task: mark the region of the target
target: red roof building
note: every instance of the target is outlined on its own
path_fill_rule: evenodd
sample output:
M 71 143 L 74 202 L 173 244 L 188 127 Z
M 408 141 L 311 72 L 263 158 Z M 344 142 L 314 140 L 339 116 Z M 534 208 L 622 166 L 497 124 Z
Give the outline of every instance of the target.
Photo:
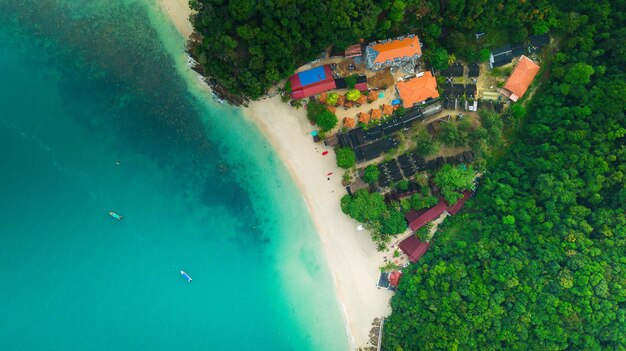
M 345 58 L 350 58 L 357 57 L 362 55 L 362 48 L 360 42 L 359 44 L 355 44 L 350 46 L 345 50 L 344 54 Z
M 457 201 L 454 205 L 450 206 L 447 208 L 447 212 L 453 215 L 457 214 L 464 205 L 465 201 L 470 198 L 471 194 L 471 191 L 467 190 L 463 192 L 463 197 L 458 200 Z
M 313 68 L 312 69 L 295 74 L 289 78 L 291 85 L 291 97 L 294 99 L 299 99 L 315 95 L 330 90 L 336 89 L 336 84 L 329 65 L 324 65 L 324 66 Z
M 402 274 L 402 272 L 396 270 L 391 273 L 389 277 L 389 285 L 395 288 L 398 286 L 400 278 L 401 278 Z
M 429 209 L 420 215 L 416 218 L 409 222 L 409 227 L 414 231 L 418 230 L 426 224 L 438 217 L 442 214 L 448 209 L 448 205 L 441 199 L 437 205 Z
M 354 88 L 360 91 L 367 91 L 368 89 L 367 83 L 365 82 L 361 82 L 363 83 L 356 83 Z
M 430 246 L 428 242 L 421 242 L 415 235 L 411 235 L 398 244 L 400 248 L 408 257 L 411 262 L 417 262 L 426 252 Z

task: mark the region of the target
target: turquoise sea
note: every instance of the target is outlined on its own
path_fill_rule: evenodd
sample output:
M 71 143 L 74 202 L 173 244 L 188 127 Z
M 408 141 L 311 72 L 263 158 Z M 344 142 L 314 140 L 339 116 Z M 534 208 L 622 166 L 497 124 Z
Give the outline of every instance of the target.
M 215 104 L 199 86 L 195 74 L 187 68 L 182 39 L 151 0 L 0 0 L 0 350 L 346 350 L 349 344 L 320 242 L 298 190 L 266 140 L 236 109 Z M 182 268 L 194 278 L 189 284 L 178 274 Z M 110 217 L 107 211 L 117 211 L 125 217 L 120 222 Z

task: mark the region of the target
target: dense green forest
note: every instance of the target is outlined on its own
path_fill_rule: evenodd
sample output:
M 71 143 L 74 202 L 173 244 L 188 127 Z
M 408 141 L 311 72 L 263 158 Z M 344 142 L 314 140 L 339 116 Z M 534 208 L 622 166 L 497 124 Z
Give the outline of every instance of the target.
M 341 50 L 363 38 L 367 41 L 380 39 L 410 32 L 418 33 L 425 46 L 425 55 L 435 63 L 438 57 L 447 58 L 448 52 L 473 62 L 486 55 L 479 50 L 503 44 L 523 42 L 530 34 L 544 34 L 557 23 L 556 10 L 551 1 L 497 0 L 350 0 L 265 0 L 190 0 L 191 7 L 199 12 L 191 18 L 195 29 L 201 36 L 201 41 L 192 48 L 206 75 L 214 77 L 231 93 L 257 99 L 278 81 L 289 76 L 299 66 L 320 56 L 322 52 L 332 45 Z M 476 31 L 486 33 L 478 43 L 475 36 Z
M 626 170 L 626 86 L 623 68 L 626 62 L 625 1 L 561 1 L 553 11 L 555 32 L 560 38 L 560 51 L 545 74 L 539 91 L 529 103 L 525 119 L 521 120 L 508 151 L 500 160 L 494 162 L 482 180 L 475 198 L 469 201 L 463 214 L 447 219 L 436 236 L 430 251 L 416 264 L 407 268 L 392 302 L 393 312 L 384 325 L 383 350 L 626 350 L 626 191 L 624 177 Z

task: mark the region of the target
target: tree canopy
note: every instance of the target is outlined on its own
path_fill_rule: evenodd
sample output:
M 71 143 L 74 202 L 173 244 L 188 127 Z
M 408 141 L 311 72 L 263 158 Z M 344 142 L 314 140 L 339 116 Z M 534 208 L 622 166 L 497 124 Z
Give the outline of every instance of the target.
M 356 0 L 352 1 L 332 0 L 257 1 L 253 0 L 191 0 L 191 7 L 197 11 L 192 17 L 193 26 L 202 39 L 191 41 L 192 52 L 205 74 L 214 78 L 231 93 L 255 99 L 263 95 L 271 86 L 292 74 L 299 66 L 318 57 L 332 45 L 341 50 L 364 39 L 370 41 L 405 34 L 409 32 L 418 34 L 426 49 L 435 54 L 430 58 L 439 69 L 447 65 L 448 53 L 474 61 L 478 59 L 480 47 L 473 33 L 484 30 L 483 45 L 493 46 L 521 42 L 531 33 L 544 33 L 557 24 L 555 5 L 550 1 L 519 1 L 503 3 L 498 0 L 482 0 L 469 2 L 458 0 L 443 2 L 436 0 L 417 1 L 413 0 Z M 569 17 L 566 25 L 573 30 L 584 23 L 586 17 Z
M 336 149 L 336 154 L 337 166 L 345 169 L 349 169 L 355 165 L 356 159 L 354 152 L 351 148 L 347 147 L 344 147 Z
M 626 57 L 624 48 L 624 3 L 599 0 L 594 2 L 553 2 L 559 9 L 551 13 L 558 18 L 558 29 L 562 32 L 561 49 L 550 66 L 544 68 L 549 74 L 525 109 L 525 116 L 513 133 L 507 150 L 490 168 L 481 180 L 475 197 L 468 202 L 465 213 L 447 218 L 439 229 L 436 241 L 418 263 L 408 267 L 392 300 L 393 314 L 384 322 L 383 350 L 574 350 L 626 350 L 626 260 L 626 215 L 624 207 L 626 192 L 623 175 L 626 170 L 626 151 L 624 133 L 611 134 L 626 125 L 626 94 L 623 69 Z M 484 130 L 490 134 L 499 129 L 500 119 L 483 112 L 481 119 Z

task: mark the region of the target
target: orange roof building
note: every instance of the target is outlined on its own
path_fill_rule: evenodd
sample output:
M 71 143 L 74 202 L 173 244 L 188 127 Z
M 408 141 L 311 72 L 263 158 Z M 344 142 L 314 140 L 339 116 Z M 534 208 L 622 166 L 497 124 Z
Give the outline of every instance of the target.
M 398 83 L 397 86 L 398 93 L 403 102 L 404 108 L 411 108 L 415 104 L 423 102 L 430 98 L 434 99 L 439 97 L 439 93 L 437 89 L 437 83 L 431 72 L 425 72 L 422 76 L 410 79 L 410 80 Z
M 327 106 L 327 110 L 332 113 L 334 113 L 332 114 L 336 113 L 336 107 L 332 106 Z
M 383 104 L 382 107 L 382 114 L 385 116 L 391 116 L 393 113 L 394 109 L 392 105 L 387 104 Z
M 360 112 L 358 116 L 359 118 L 359 122 L 366 124 L 368 124 L 370 120 L 370 114 L 365 112 Z
M 371 120 L 380 120 L 382 117 L 382 111 L 379 109 L 372 109 L 371 114 Z
M 346 101 L 344 104 L 344 106 L 347 110 L 347 108 L 352 108 L 354 106 L 354 102 L 350 101 Z
M 360 99 L 358 99 L 354 102 L 359 105 L 363 105 L 363 104 L 367 103 L 367 96 L 362 94 L 359 98 Z
M 373 102 L 377 100 L 378 99 L 378 95 L 375 91 L 371 90 L 370 89 L 368 96 L 367 95 L 367 99 L 369 102 Z
M 367 67 L 372 70 L 377 70 L 388 66 L 399 65 L 412 59 L 420 57 L 422 54 L 420 43 L 418 37 L 412 34 L 405 37 L 401 37 L 394 39 L 381 41 L 369 44 L 366 49 L 366 57 Z
M 540 69 L 540 67 L 527 57 L 522 55 L 515 67 L 511 75 L 507 80 L 502 90 L 503 93 L 509 97 L 512 101 L 516 101 L 525 94 L 526 91 L 532 82 L 534 78 Z
M 327 94 L 328 93 L 324 92 L 322 93 L 321 93 L 318 100 L 320 101 L 318 102 L 326 103 L 327 99 Z
M 345 119 L 344 117 L 344 125 L 345 127 L 350 129 L 355 127 L 356 126 L 356 122 L 355 118 L 350 117 L 346 117 Z
M 340 94 L 339 95 L 337 100 L 337 104 L 335 105 L 339 106 L 344 105 L 345 101 L 345 96 Z

